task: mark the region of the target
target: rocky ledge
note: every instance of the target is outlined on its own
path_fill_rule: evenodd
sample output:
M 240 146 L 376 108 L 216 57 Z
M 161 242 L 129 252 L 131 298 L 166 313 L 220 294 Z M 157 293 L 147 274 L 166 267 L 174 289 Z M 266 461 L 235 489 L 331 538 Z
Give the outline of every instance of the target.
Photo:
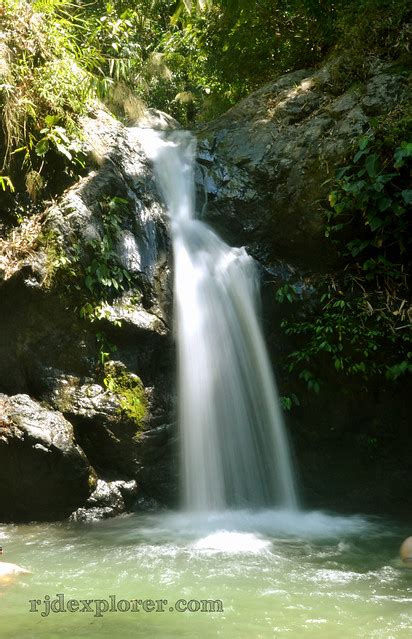
M 132 501 L 116 482 L 134 482 L 134 497 L 141 502 L 156 500 L 173 504 L 176 491 L 176 468 L 174 462 L 174 393 L 173 386 L 174 352 L 171 334 L 171 252 L 166 218 L 149 162 L 139 142 L 139 129 L 127 128 L 101 109 L 83 121 L 90 172 L 25 226 L 15 230 L 9 242 L 2 242 L 0 264 L 0 388 L 3 393 L 0 405 L 0 474 L 4 493 L 0 513 L 0 521 L 23 521 L 65 518 L 81 506 L 105 517 L 131 507 Z M 105 295 L 106 278 L 113 278 L 110 294 Z M 105 481 L 110 488 L 111 499 L 103 499 Z M 102 296 L 98 297 L 99 278 L 104 280 Z M 122 285 L 126 277 L 134 284 Z

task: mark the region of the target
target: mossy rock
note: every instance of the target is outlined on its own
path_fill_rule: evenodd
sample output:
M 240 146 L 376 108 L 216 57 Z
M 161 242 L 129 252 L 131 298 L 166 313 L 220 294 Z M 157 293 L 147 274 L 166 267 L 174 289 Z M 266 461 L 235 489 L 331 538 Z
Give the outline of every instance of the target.
M 109 361 L 104 365 L 104 377 L 103 382 L 106 389 L 113 393 L 119 399 L 120 411 L 136 424 L 140 432 L 148 415 L 148 401 L 143 383 L 138 376 L 128 371 L 121 362 Z

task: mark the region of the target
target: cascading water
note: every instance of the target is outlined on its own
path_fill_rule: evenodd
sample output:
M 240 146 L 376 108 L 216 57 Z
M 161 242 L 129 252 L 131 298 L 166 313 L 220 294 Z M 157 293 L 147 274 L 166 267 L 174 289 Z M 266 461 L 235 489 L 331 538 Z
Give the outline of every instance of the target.
M 175 260 L 175 307 L 177 331 L 179 382 L 179 415 L 182 451 L 184 504 L 188 510 L 215 511 L 233 508 L 278 506 L 296 509 L 297 501 L 289 450 L 279 405 L 276 387 L 256 312 L 258 301 L 258 280 L 254 262 L 243 248 L 229 248 L 206 224 L 195 218 L 194 164 L 195 141 L 189 133 L 181 131 L 164 133 L 148 129 L 139 131 L 139 139 L 154 162 L 155 173 L 170 216 Z

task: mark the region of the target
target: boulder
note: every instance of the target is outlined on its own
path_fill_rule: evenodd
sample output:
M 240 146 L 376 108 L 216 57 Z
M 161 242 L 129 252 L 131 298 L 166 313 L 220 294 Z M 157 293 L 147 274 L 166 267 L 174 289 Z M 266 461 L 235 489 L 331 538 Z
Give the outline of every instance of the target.
M 74 426 L 76 437 L 91 463 L 101 477 L 110 480 L 125 478 L 137 480 L 144 496 L 169 503 L 175 499 L 175 485 L 176 467 L 173 461 L 173 454 L 175 439 L 175 425 L 166 423 L 168 411 L 161 407 L 161 401 L 155 397 L 153 388 L 143 388 L 138 377 L 128 372 L 125 366 L 119 361 L 111 361 L 106 364 L 106 386 L 89 379 L 81 379 L 56 371 L 49 371 L 50 389 L 46 399 L 51 405 L 61 411 Z M 141 405 L 135 403 L 138 394 L 141 400 Z
M 84 453 L 75 441 L 72 426 L 60 413 L 46 409 L 26 395 L 16 395 L 12 397 L 0 394 L 0 483 L 2 490 L 2 497 L 0 501 L 0 521 L 28 522 L 32 520 L 51 521 L 65 518 L 75 509 L 85 503 L 96 483 L 96 476 Z
M 116 516 L 125 512 L 133 506 L 138 494 L 138 488 L 135 481 L 115 481 L 109 482 L 99 479 L 93 493 L 91 494 L 84 507 L 78 509 L 69 517 L 73 521 L 80 521 L 84 522 L 110 518 Z

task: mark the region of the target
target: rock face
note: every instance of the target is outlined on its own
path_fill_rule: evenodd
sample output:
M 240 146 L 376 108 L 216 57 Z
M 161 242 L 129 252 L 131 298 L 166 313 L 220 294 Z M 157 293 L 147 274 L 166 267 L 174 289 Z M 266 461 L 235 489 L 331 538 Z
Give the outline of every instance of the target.
M 263 267 L 263 320 L 268 344 L 282 394 L 296 393 L 302 403 L 285 415 L 295 454 L 303 504 L 308 507 L 345 511 L 407 513 L 411 505 L 410 497 L 405 499 L 404 486 L 409 482 L 412 455 L 408 409 L 410 380 L 399 381 L 396 389 L 385 382 L 370 382 L 367 395 L 360 384 L 350 384 L 342 375 L 329 370 L 317 371 L 325 382 L 319 395 L 307 391 L 305 382 L 293 381 L 279 364 L 290 351 L 301 348 L 301 343 L 284 334 L 279 324 L 291 311 L 289 303 L 281 305 L 275 301 L 276 290 L 286 282 L 295 284 L 309 305 L 317 298 L 316 284 L 325 272 L 338 272 L 340 264 L 331 242 L 325 240 L 323 210 L 331 187 L 328 181 L 353 153 L 353 146 L 360 136 L 368 132 L 371 118 L 389 113 L 401 103 L 410 100 L 410 83 L 407 75 L 377 61 L 372 62 L 367 79 L 343 90 L 335 81 L 339 60 L 335 59 L 319 70 L 302 70 L 287 74 L 257 90 L 219 118 L 199 129 L 197 184 L 200 208 L 204 219 L 217 229 L 228 243 L 235 246 L 244 245 Z
M 154 388 L 146 388 L 145 392 L 150 411 L 140 424 L 122 410 L 122 397 L 90 379 L 88 383 L 81 383 L 79 379 L 61 373 L 59 383 L 55 371 L 51 379 L 53 387 L 47 398 L 50 404 L 61 410 L 67 419 L 73 424 L 77 440 L 95 469 L 100 475 L 112 480 L 121 477 L 137 480 L 146 496 L 169 504 L 176 502 L 176 487 L 171 468 L 177 468 L 174 458 L 176 443 L 173 423 L 165 423 L 167 414 L 164 397 L 162 407 L 161 400 L 154 396 Z M 120 362 L 109 362 L 117 370 L 127 370 Z
M 384 382 L 370 387 L 367 394 L 362 388 L 351 388 L 337 377 L 328 380 L 318 397 L 302 388 L 298 392 L 302 404 L 286 417 L 289 432 L 293 442 L 302 501 L 306 508 L 325 509 L 348 513 L 386 514 L 410 520 L 411 498 L 405 489 L 412 472 L 412 448 L 410 436 L 410 412 L 409 407 L 410 381 L 406 378 L 394 388 Z
M 83 127 L 91 157 L 98 167 L 67 192 L 59 203 L 49 211 L 47 226 L 53 232 L 58 234 L 60 241 L 68 251 L 76 245 L 82 254 L 91 241 L 102 241 L 104 234 L 101 211 L 105 201 L 113 197 L 122 198 L 127 203 L 126 212 L 122 214 L 121 227 L 118 231 L 114 251 L 121 265 L 131 273 L 140 277 L 140 285 L 167 287 L 167 283 L 162 278 L 162 271 L 168 268 L 169 244 L 164 211 L 156 190 L 152 169 L 139 143 L 139 129 L 125 127 L 103 111 L 98 111 L 95 118 L 84 118 Z M 161 312 L 159 304 L 156 309 Z
M 0 391 L 12 395 L 24 393 L 58 411 L 52 424 L 63 422 L 73 429 L 87 467 L 92 464 L 102 481 L 138 481 L 139 498 L 169 500 L 175 495 L 176 475 L 168 445 L 174 438 L 173 415 L 173 390 L 174 352 L 170 334 L 171 308 L 170 252 L 167 222 L 161 201 L 157 193 L 151 167 L 139 143 L 139 130 L 125 127 L 105 112 L 101 111 L 83 121 L 92 171 L 69 190 L 42 215 L 39 239 L 21 256 L 11 250 L 0 257 Z M 83 319 L 79 311 L 87 297 L 84 279 L 93 258 L 92 250 L 108 241 L 104 217 L 117 216 L 111 228 L 109 261 L 133 279 L 133 287 L 108 296 L 98 307 L 98 314 Z M 31 515 L 34 519 L 62 518 L 86 502 L 91 490 L 74 490 L 74 500 L 62 489 L 60 506 L 46 511 L 38 500 L 33 500 Z M 26 518 L 12 504 L 17 503 L 22 482 L 16 484 L 12 501 L 5 502 L 0 519 Z M 41 437 L 36 447 L 33 433 L 28 449 L 35 465 L 45 453 Z M 20 469 L 27 454 L 26 447 L 15 444 L 12 462 Z M 107 358 L 116 359 L 116 372 L 108 373 Z M 4 460 L 12 447 L 4 446 Z M 28 467 L 27 482 L 32 475 Z M 131 504 L 126 499 L 123 508 Z M 120 512 L 116 506 L 110 512 Z
M 9 398 L 0 394 L 0 483 L 2 491 L 2 497 L 0 501 L 0 521 L 56 520 L 66 517 L 89 497 L 96 483 L 95 474 L 83 452 L 75 442 L 71 424 L 59 413 L 45 409 L 26 395 L 17 395 Z
M 352 87 L 340 94 L 333 82 L 335 61 L 317 71 L 301 70 L 287 74 L 257 90 L 219 118 L 199 131 L 199 162 L 204 168 L 198 172 L 200 197 L 205 190 L 208 200 L 205 218 L 220 230 L 229 243 L 247 245 L 255 256 L 269 264 L 276 259 L 284 259 L 295 265 L 317 269 L 327 269 L 337 259 L 324 237 L 322 211 L 329 188 L 327 182 L 334 174 L 335 169 L 343 164 L 355 141 L 368 130 L 370 118 L 388 112 L 410 95 L 406 75 L 395 74 L 378 62 L 371 68 L 369 79 Z

